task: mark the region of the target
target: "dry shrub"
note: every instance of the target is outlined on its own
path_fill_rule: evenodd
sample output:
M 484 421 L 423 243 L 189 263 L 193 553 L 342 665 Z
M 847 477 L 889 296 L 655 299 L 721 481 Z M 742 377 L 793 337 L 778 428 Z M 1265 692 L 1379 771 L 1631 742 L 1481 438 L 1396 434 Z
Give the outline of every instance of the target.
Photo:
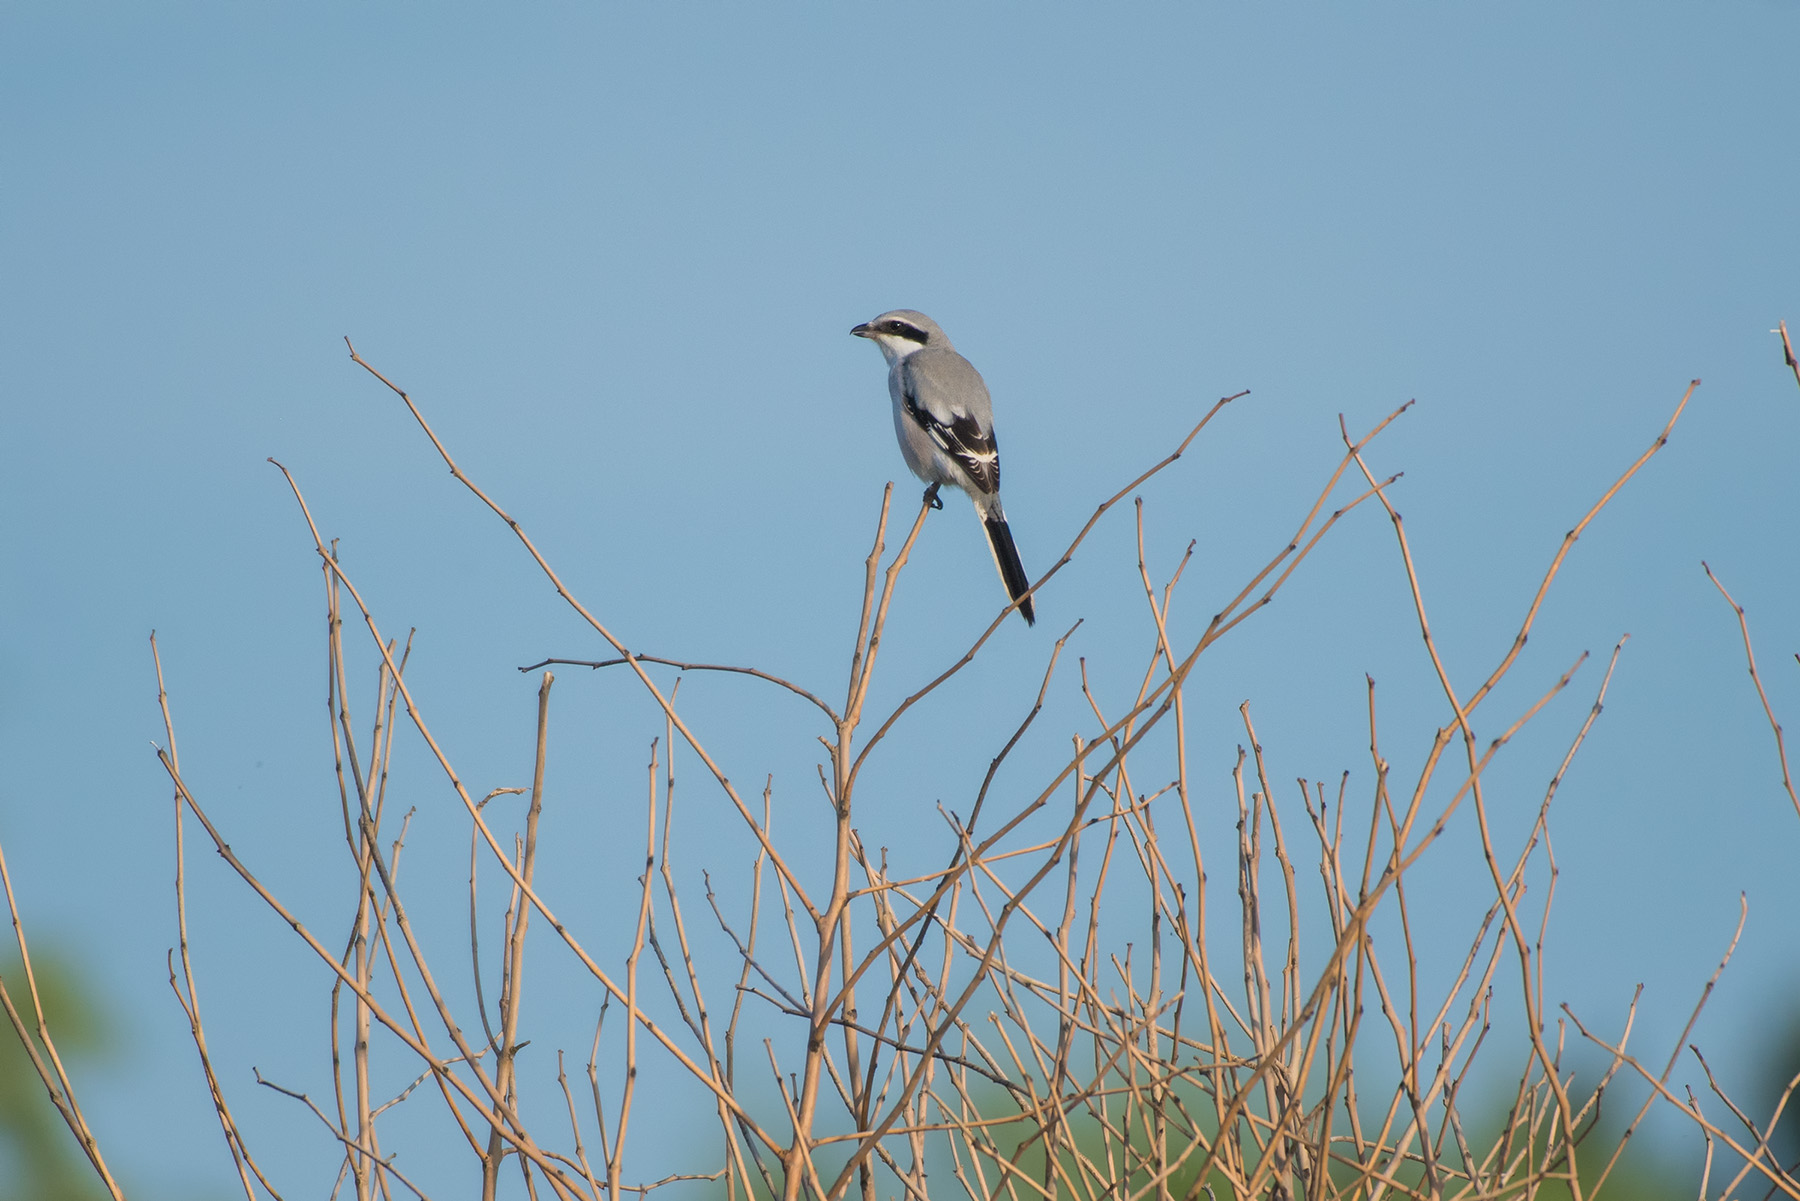
M 1617 647 L 1519 845 L 1501 846 L 1490 825 L 1489 768 L 1499 750 L 1572 680 L 1577 664 L 1483 744 L 1471 722 L 1513 668 L 1576 538 L 1666 441 L 1694 387 L 1661 433 L 1573 527 L 1554 556 L 1507 652 L 1474 689 L 1459 689 L 1437 655 L 1403 522 L 1363 452 L 1404 407 L 1359 438 L 1340 428 L 1344 451 L 1293 534 L 1190 644 L 1172 639 L 1165 619 L 1188 560 L 1159 581 L 1144 560 L 1142 501 L 1137 501 L 1137 579 L 1155 636 L 1134 697 L 1111 707 L 1059 663 L 1072 629 L 1051 648 L 1021 722 L 1008 721 L 966 816 L 939 808 L 952 847 L 941 870 L 901 879 L 861 841 L 855 819 L 860 772 L 911 708 L 943 698 L 1009 615 L 1010 607 L 932 681 L 884 713 L 867 708 L 896 585 L 931 508 L 923 503 L 893 551 L 889 485 L 865 568 L 857 640 L 840 704 L 757 668 L 681 662 L 635 652 L 572 594 L 520 526 L 459 469 L 414 403 L 352 351 L 353 358 L 398 395 L 457 478 L 509 526 L 539 569 L 614 656 L 584 666 L 630 672 L 664 724 L 661 756 L 652 748 L 630 952 L 605 962 L 551 906 L 564 882 L 543 879 L 537 865 L 553 676 L 540 680 L 533 784 L 515 821 L 468 792 L 407 680 L 407 651 L 385 633 L 293 486 L 323 567 L 336 782 L 356 887 L 350 928 L 328 946 L 242 863 L 181 774 L 172 720 L 160 758 L 175 786 L 178 847 L 185 809 L 214 848 L 331 973 L 333 1099 L 325 1106 L 272 1080 L 332 1131 L 343 1155 L 337 1183 L 361 1200 L 420 1191 L 381 1138 L 379 1118 L 394 1105 L 436 1106 L 439 1148 L 466 1142 L 485 1199 L 503 1189 L 586 1199 L 683 1187 L 755 1196 L 1194 1197 L 1582 1197 L 1600 1192 L 1648 1107 L 1659 1101 L 1694 1120 L 1706 1139 L 1708 1172 L 1730 1151 L 1743 1166 L 1719 1196 L 1752 1179 L 1800 1197 L 1800 1183 L 1767 1155 L 1768 1122 L 1724 1128 L 1666 1086 L 1673 1066 L 1645 1066 L 1627 1049 L 1632 1013 L 1614 1043 L 1545 999 L 1541 959 L 1555 877 L 1546 823 L 1559 783 L 1601 710 Z M 1385 508 L 1447 714 L 1408 779 L 1391 774 L 1373 681 L 1367 701 L 1371 785 L 1350 793 L 1350 777 L 1277 789 L 1246 702 L 1231 789 L 1238 815 L 1235 854 L 1211 889 L 1189 776 L 1185 691 L 1198 660 L 1268 603 L 1347 512 L 1365 504 Z M 835 852 L 829 872 L 797 869 L 772 831 L 771 795 L 740 792 L 652 668 L 743 673 L 812 704 L 828 728 L 820 773 Z M 502 923 L 497 993 L 440 984 L 469 966 L 432 964 L 396 881 L 407 826 L 387 802 L 394 733 L 408 725 L 423 739 L 462 804 L 471 829 L 469 928 L 477 966 L 483 912 Z M 554 1104 L 527 1104 L 519 1060 L 530 929 L 534 954 L 567 957 L 588 979 L 595 1025 L 584 1085 L 572 1088 L 559 1050 Z M 1414 871 L 1458 814 L 1472 812 L 1491 898 L 1450 972 L 1428 972 L 1413 947 Z M 734 904 L 670 870 L 674 747 L 699 762 L 742 837 L 751 893 Z M 656 1182 L 627 1174 L 627 1141 L 639 1087 L 670 1087 L 673 1072 L 703 1097 L 715 1141 L 691 1121 L 694 1164 Z M 206 1042 L 186 933 L 184 877 L 177 878 L 182 940 L 170 968 L 245 1196 L 277 1195 L 243 1139 Z M 1032 786 L 992 787 L 1054 687 L 1078 687 L 1092 718 L 1065 755 L 1006 766 Z M 5 1007 L 58 1107 L 103 1181 L 119 1197 L 44 1026 L 29 1024 L 8 996 Z M 1057 576 L 1102 519 L 1200 436 L 1232 397 L 1219 401 L 1169 455 L 1104 501 L 1038 586 Z M 1601 1140 L 1600 1105 L 1621 1072 L 1651 1086 L 1629 1123 Z M 352 719 L 348 641 L 371 648 L 378 681 L 363 729 Z M 1502 1120 L 1467 1116 L 1468 1081 L 1483 1051 L 1487 1080 L 1507 1082 Z M 735 950 L 726 965 L 696 953 L 688 926 L 714 922 Z M 371 1058 L 400 1060 L 413 1084 L 390 1098 L 372 1084 Z M 476 858 L 504 876 L 504 915 L 476 900 Z M 1580 1045 L 1603 1055 L 1599 1078 L 1578 1087 L 1569 1060 Z M 1527 875 L 1553 882 L 1527 905 Z

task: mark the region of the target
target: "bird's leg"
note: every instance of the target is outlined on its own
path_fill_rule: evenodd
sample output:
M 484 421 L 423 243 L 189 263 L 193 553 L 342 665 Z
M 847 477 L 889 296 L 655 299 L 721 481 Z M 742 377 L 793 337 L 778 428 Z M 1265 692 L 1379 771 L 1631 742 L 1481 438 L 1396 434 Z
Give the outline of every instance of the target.
M 928 486 L 923 495 L 922 503 L 929 506 L 935 510 L 943 509 L 943 503 L 939 496 L 940 483 L 934 482 Z

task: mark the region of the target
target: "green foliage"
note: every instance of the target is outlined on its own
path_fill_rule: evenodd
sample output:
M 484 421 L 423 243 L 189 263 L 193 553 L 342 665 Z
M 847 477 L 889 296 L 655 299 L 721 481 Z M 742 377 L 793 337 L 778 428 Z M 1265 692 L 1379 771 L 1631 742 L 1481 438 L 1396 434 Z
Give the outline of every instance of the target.
M 1800 1011 L 1796 1011 L 1771 1037 L 1759 1097 L 1763 1107 L 1755 1116 L 1760 1120 L 1766 1119 L 1795 1078 L 1800 1076 Z M 1771 1140 L 1771 1147 L 1781 1163 L 1792 1166 L 1800 1161 L 1800 1096 L 1789 1096 Z
M 5 1146 L 0 1175 L 0 1201 L 87 1201 L 105 1196 L 84 1156 L 51 1101 L 23 1046 L 8 1028 L 0 1039 L 0 1145 Z M 69 956 L 53 947 L 33 948 L 32 967 L 55 1048 L 70 1071 L 102 1061 L 114 1046 L 109 1018 L 93 987 Z M 15 954 L 0 971 L 21 1018 L 35 1030 L 37 1016 L 22 964 Z

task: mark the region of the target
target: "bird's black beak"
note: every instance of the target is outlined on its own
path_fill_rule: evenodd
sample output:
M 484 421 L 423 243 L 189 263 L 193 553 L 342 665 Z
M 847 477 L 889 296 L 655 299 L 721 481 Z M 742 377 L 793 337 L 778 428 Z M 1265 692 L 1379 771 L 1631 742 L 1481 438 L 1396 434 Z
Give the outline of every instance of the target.
M 850 331 L 853 335 L 866 338 L 874 335 L 871 326 L 867 323 L 857 325 Z

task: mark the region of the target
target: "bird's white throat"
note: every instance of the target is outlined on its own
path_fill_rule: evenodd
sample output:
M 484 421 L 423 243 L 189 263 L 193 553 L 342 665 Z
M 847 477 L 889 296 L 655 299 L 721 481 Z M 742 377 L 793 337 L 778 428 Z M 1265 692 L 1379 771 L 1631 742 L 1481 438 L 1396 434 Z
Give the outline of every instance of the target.
M 875 334 L 872 339 L 880 349 L 889 365 L 893 365 L 911 354 L 924 348 L 921 344 L 910 339 L 886 334 Z

